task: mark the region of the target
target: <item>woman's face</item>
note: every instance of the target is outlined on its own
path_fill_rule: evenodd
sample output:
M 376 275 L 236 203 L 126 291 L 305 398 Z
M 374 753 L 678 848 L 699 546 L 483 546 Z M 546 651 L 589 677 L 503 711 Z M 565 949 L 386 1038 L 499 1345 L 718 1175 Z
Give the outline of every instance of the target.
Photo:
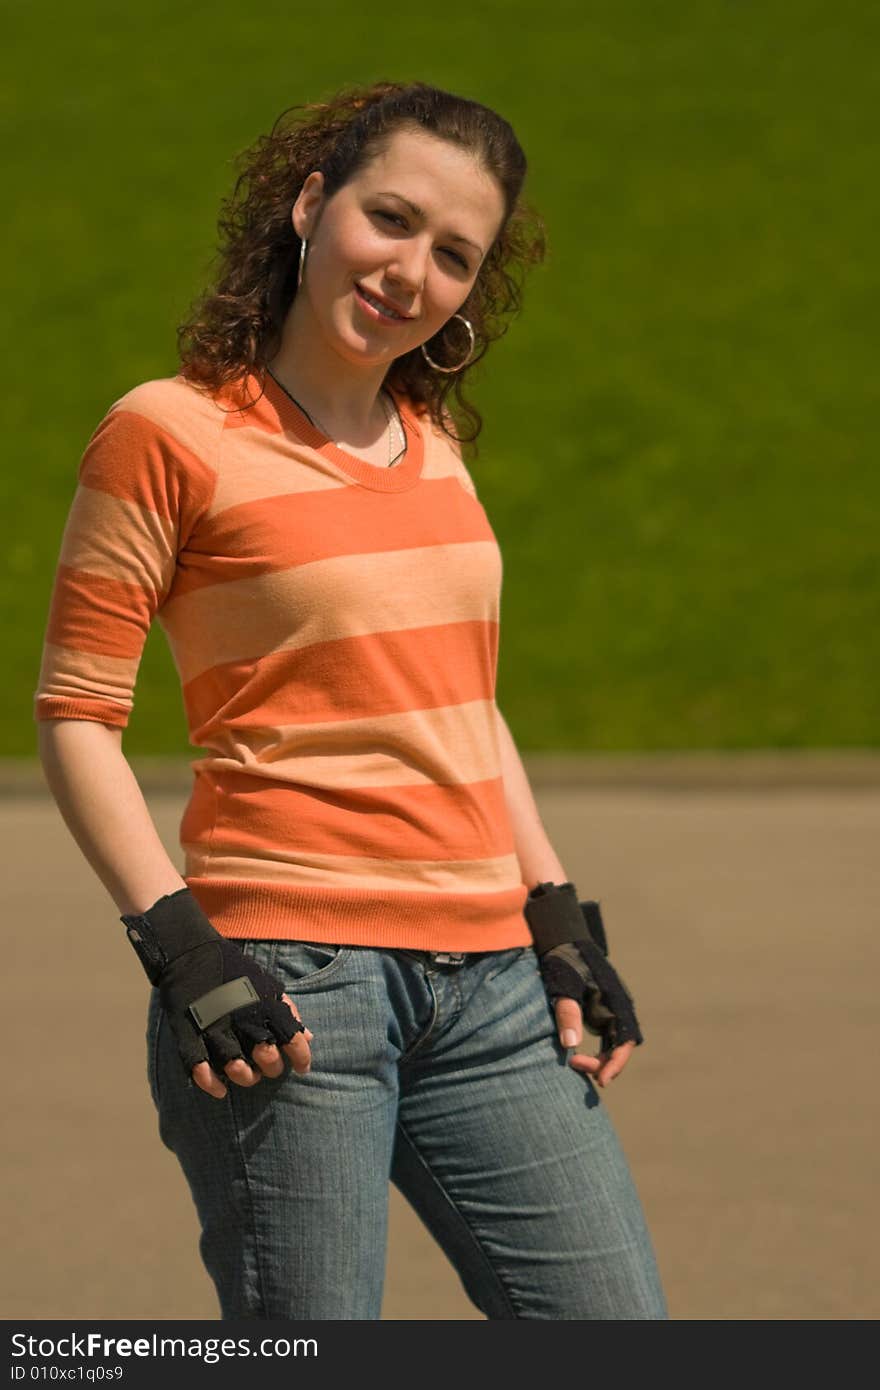
M 425 133 L 397 131 L 384 154 L 378 156 L 328 199 L 323 196 L 323 174 L 315 171 L 308 176 L 291 214 L 297 234 L 308 238 L 304 277 L 296 302 L 305 293 L 310 311 L 336 351 L 353 363 L 367 365 L 390 361 L 429 340 L 463 304 L 475 281 L 482 262 L 500 228 L 504 212 L 503 195 L 495 180 L 461 149 Z M 387 317 L 364 302 L 359 289 L 380 297 L 403 317 Z

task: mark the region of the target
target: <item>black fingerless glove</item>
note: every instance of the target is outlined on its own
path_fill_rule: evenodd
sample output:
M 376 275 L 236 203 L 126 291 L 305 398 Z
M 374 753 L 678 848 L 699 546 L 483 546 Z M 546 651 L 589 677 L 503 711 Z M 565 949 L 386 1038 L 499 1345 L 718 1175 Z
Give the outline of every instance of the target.
M 249 1062 L 251 1049 L 258 1042 L 285 1044 L 305 1028 L 281 997 L 285 986 L 242 952 L 235 942 L 218 933 L 187 886 L 161 898 L 145 914 L 121 916 L 122 923 L 151 983 L 159 988 L 161 1000 L 188 1076 L 196 1064 L 206 1060 L 225 1081 L 224 1065 L 243 1056 Z
M 540 883 L 530 890 L 524 910 L 538 956 L 541 973 L 550 1002 L 560 997 L 573 997 L 581 1005 L 586 1028 L 601 1039 L 603 1051 L 609 1051 L 625 1042 L 633 1041 L 638 1045 L 644 1041 L 634 1010 L 634 1002 L 622 979 L 607 959 L 608 947 L 598 901 L 578 902 L 574 883 Z

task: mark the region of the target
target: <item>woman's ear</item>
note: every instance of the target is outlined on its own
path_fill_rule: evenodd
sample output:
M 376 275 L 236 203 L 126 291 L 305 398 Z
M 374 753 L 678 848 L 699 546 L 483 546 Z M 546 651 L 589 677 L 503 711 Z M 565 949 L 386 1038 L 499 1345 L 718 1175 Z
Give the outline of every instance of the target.
M 309 237 L 315 224 L 324 196 L 323 190 L 324 176 L 321 171 L 312 171 L 305 180 L 291 211 L 291 219 L 295 233 L 301 239 Z

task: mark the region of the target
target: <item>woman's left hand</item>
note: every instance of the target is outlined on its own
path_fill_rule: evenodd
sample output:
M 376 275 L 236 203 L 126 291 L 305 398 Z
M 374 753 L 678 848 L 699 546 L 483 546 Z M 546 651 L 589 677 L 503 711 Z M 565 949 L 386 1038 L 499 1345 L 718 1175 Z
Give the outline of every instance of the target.
M 602 1086 L 616 1077 L 623 1069 L 636 1045 L 635 1041 L 628 1041 L 609 1052 L 601 1051 L 595 1057 L 575 1052 L 570 1056 L 569 1063 L 573 1069 L 590 1076 Z M 578 1046 L 582 1042 L 584 1029 L 582 1008 L 576 1000 L 563 997 L 555 1001 L 554 1008 L 559 1036 L 563 1046 Z

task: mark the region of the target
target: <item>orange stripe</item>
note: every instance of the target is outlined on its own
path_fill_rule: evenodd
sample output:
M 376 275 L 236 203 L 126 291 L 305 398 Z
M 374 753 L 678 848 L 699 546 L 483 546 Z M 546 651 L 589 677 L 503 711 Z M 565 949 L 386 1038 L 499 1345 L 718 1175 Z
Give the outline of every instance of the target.
M 379 554 L 393 550 L 496 540 L 486 515 L 455 479 L 445 476 L 398 494 L 378 493 L 354 485 L 313 490 L 281 490 L 283 480 L 279 478 L 279 494 L 251 500 L 208 517 L 200 524 L 197 551 L 189 556 L 186 568 L 176 576 L 175 596 L 183 596 L 197 588 L 238 581 L 336 557 Z
M 237 939 L 267 937 L 358 945 L 374 948 L 407 948 L 419 950 L 486 951 L 528 946 L 532 936 L 522 911 L 528 890 L 523 884 L 512 885 L 507 892 L 453 895 L 423 891 L 365 892 L 361 889 L 285 886 L 253 879 L 241 882 L 197 876 L 188 872 L 183 877 L 219 933 Z
M 237 853 L 283 858 L 300 851 L 394 860 L 467 860 L 504 856 L 515 849 L 501 779 L 463 785 L 410 785 L 403 787 L 346 788 L 338 796 L 317 789 L 273 784 L 268 778 L 228 770 L 210 777 L 216 788 L 216 823 L 213 798 L 201 791 L 188 808 L 180 833 L 193 845 L 210 839 L 210 854 Z
M 55 719 L 67 719 L 90 720 L 125 728 L 129 722 L 130 710 L 107 700 L 100 700 L 90 696 L 84 700 L 63 696 L 37 695 L 34 702 L 34 720 L 41 721 Z
M 59 562 L 47 621 L 46 640 L 54 645 L 119 658 L 137 657 L 142 651 L 153 612 L 149 597 L 139 586 L 72 569 Z M 96 610 L 100 611 L 100 626 L 96 621 Z
M 82 457 L 79 469 L 79 480 L 86 485 L 149 510 L 166 519 L 184 514 L 197 482 L 213 483 L 213 470 L 169 433 L 154 422 L 120 407 L 109 412 L 96 429 Z
M 323 722 L 427 708 L 493 697 L 498 645 L 498 623 L 475 621 L 364 635 L 275 652 L 255 661 L 236 661 L 209 669 L 183 686 L 183 696 L 195 744 L 201 744 L 219 729 L 220 721 L 236 720 L 236 730 L 274 728 L 281 724 Z

